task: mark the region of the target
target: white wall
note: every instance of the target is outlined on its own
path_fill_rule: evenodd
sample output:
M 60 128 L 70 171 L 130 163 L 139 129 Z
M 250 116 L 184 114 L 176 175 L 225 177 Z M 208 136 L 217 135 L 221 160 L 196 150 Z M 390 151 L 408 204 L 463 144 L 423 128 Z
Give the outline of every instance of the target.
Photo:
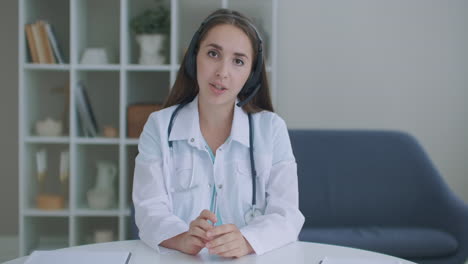
M 409 132 L 418 139 L 453 190 L 464 200 L 468 202 L 468 107 L 465 101 L 468 97 L 468 1 L 460 0 L 441 1 L 437 0 L 330 0 L 313 1 L 305 0 L 279 1 L 279 50 L 278 101 L 277 110 L 285 119 L 290 128 L 332 128 L 395 129 Z

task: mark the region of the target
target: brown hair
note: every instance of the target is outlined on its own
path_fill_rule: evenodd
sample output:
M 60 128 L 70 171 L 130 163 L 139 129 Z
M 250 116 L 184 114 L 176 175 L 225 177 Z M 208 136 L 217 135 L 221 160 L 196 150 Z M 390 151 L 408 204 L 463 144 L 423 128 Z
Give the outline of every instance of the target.
M 247 17 L 238 12 L 227 9 L 218 9 L 207 17 L 215 16 L 213 18 L 208 20 L 201 29 L 200 36 L 196 47 L 203 41 L 209 31 L 215 26 L 223 24 L 227 24 L 235 26 L 242 30 L 250 39 L 254 53 L 254 63 L 257 59 L 259 42 L 255 29 L 248 24 L 253 24 Z M 197 81 L 190 78 L 185 70 L 186 58 L 192 54 L 185 53 L 174 84 L 170 92 L 163 105 L 164 108 L 183 103 L 187 103 L 193 100 L 199 92 L 199 89 Z M 271 100 L 269 86 L 266 72 L 265 63 L 263 63 L 260 76 L 261 80 L 261 86 L 258 91 L 252 99 L 241 108 L 248 113 L 253 113 L 265 110 L 274 112 Z M 241 101 L 247 97 L 239 93 L 238 98 Z M 198 52 L 198 47 L 195 51 Z

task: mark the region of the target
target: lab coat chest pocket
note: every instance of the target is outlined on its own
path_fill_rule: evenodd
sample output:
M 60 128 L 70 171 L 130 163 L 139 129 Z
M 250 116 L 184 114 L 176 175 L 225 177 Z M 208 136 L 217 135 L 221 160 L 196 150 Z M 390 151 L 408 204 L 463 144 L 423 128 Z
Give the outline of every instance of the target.
M 200 186 L 197 177 L 197 171 L 196 162 L 194 162 L 194 156 L 185 154 L 187 155 L 177 155 L 174 160 L 175 168 L 174 172 L 171 176 L 170 192 L 172 199 L 173 213 L 182 219 L 190 219 L 191 216 L 196 208 L 195 198 L 199 196 Z
M 237 185 L 240 188 L 239 193 L 243 194 L 241 198 L 244 209 L 244 211 L 250 208 L 252 200 L 252 172 L 249 160 L 239 160 L 235 162 L 235 168 L 237 181 Z M 272 167 L 268 165 L 267 158 L 260 159 L 256 158 L 255 161 L 255 166 L 257 174 L 255 179 L 256 183 L 256 197 L 257 207 L 263 211 L 266 204 L 265 196 L 266 192 L 266 188 L 265 186 L 268 180 L 270 168 Z
M 170 191 L 173 192 L 186 192 L 197 187 L 196 178 L 195 180 L 196 170 L 195 164 L 193 161 L 193 155 L 178 155 L 174 157 L 174 161 L 175 173 L 171 176 L 171 180 Z

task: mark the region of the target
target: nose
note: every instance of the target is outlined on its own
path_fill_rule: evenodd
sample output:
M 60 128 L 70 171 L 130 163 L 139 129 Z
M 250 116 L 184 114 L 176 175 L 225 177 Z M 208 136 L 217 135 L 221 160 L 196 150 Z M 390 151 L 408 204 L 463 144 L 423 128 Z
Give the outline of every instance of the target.
M 224 61 L 220 61 L 222 62 L 219 62 L 218 67 L 216 72 L 216 76 L 222 79 L 223 79 L 227 78 L 228 74 L 228 63 Z

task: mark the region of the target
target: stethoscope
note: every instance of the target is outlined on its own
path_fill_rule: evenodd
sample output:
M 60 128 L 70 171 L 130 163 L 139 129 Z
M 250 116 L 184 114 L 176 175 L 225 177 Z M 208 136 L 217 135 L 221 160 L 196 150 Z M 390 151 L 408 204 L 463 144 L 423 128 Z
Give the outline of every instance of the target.
M 251 168 L 252 180 L 252 197 L 251 208 L 245 213 L 244 218 L 246 225 L 253 221 L 255 217 L 262 215 L 261 211 L 256 207 L 256 181 L 257 173 L 255 167 L 255 163 L 253 153 L 253 130 L 251 113 L 248 113 L 249 127 L 249 141 L 250 145 L 249 152 Z M 168 142 L 170 150 L 172 156 L 173 150 L 173 146 L 172 141 L 169 140 L 174 121 L 178 113 L 187 103 L 180 103 L 176 108 L 172 114 L 170 120 L 168 127 Z

